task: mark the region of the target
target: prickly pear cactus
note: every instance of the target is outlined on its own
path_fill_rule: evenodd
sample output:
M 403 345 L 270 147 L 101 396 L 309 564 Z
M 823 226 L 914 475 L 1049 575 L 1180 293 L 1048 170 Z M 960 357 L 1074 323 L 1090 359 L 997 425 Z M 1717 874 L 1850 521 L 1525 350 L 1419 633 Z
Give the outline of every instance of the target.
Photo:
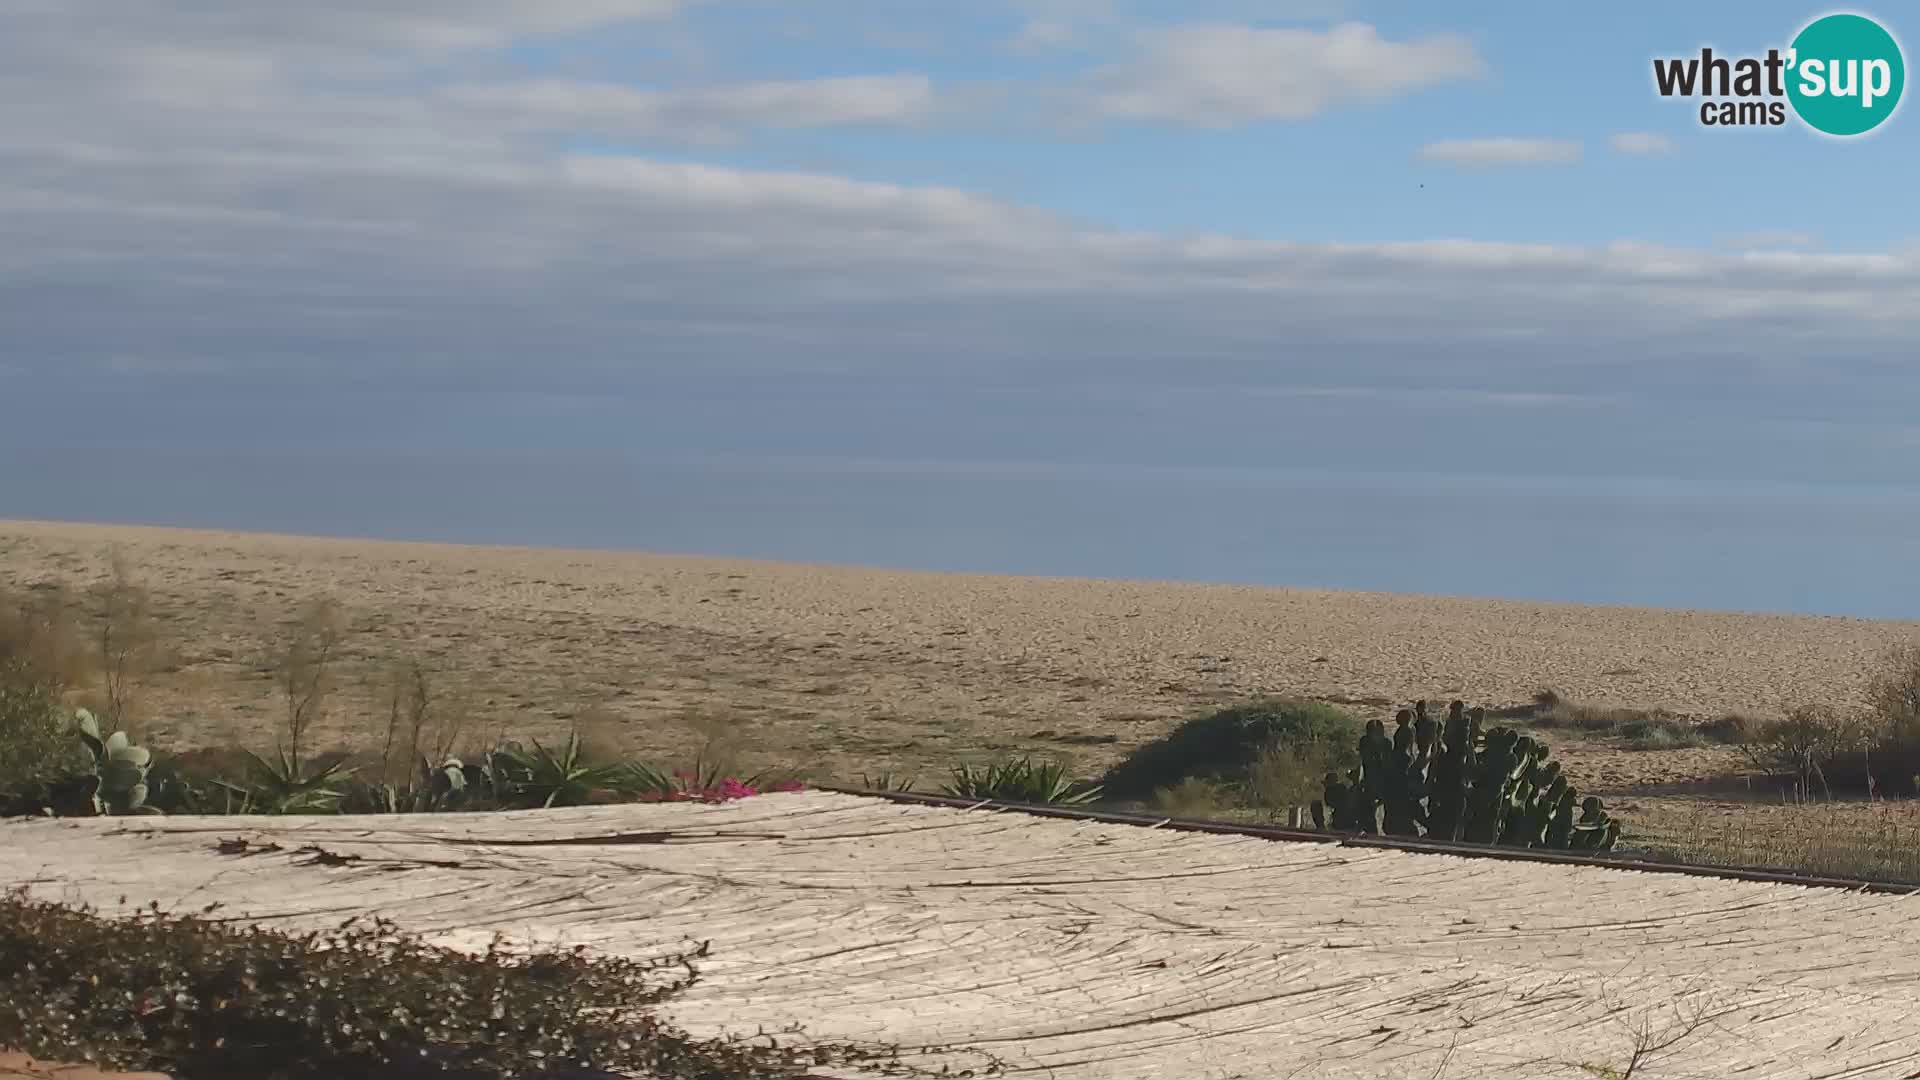
M 87 747 L 93 758 L 93 771 L 62 786 L 56 793 L 56 813 L 79 815 L 86 812 L 89 803 L 91 815 L 108 814 L 159 813 L 147 805 L 148 775 L 153 760 L 151 750 L 133 743 L 125 731 L 114 731 L 103 735 L 97 716 L 85 709 L 77 709 L 74 715 L 75 733 Z
M 1581 800 L 1544 743 L 1506 726 L 1483 730 L 1485 711 L 1456 700 L 1449 705 L 1444 723 L 1430 718 L 1424 700 L 1397 714 L 1391 738 L 1381 720 L 1370 720 L 1359 742 L 1361 765 L 1344 776 L 1327 774 L 1322 799 L 1312 806 L 1316 826 L 1342 831 L 1564 850 L 1605 851 L 1614 847 L 1622 827 L 1594 796 Z

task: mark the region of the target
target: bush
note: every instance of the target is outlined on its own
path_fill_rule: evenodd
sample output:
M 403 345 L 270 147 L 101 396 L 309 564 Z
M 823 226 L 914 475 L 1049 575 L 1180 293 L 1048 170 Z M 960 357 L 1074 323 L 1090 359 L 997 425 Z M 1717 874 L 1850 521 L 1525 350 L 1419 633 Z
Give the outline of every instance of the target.
M 1920 794 L 1920 648 L 1908 647 L 1893 650 L 1867 684 L 1867 710 L 1849 715 L 1827 706 L 1801 706 L 1791 711 L 1786 719 L 1764 724 L 1745 748 L 1758 769 L 1791 780 L 1802 797 L 1840 792 L 1909 796 Z
M 1250 800 L 1271 806 L 1303 804 L 1312 798 L 1325 772 L 1347 769 L 1358 763 L 1354 745 L 1360 726 L 1352 716 L 1330 705 L 1274 699 L 1232 707 L 1187 721 L 1167 735 L 1139 747 L 1102 777 L 1102 786 L 1110 799 L 1133 801 L 1150 800 L 1158 789 L 1175 787 L 1189 779 L 1213 781 L 1238 790 Z
M 1744 749 L 1755 765 L 1772 774 L 1791 777 L 1801 795 L 1810 795 L 1819 790 L 1831 795 L 1831 780 L 1827 770 L 1861 749 L 1868 738 L 1867 729 L 1858 718 L 1846 716 L 1828 706 L 1802 706 L 1791 710 L 1785 718 L 1766 722 Z
M 1868 684 L 1869 713 L 1863 745 L 1857 754 L 1843 755 L 1827 765 L 1830 782 L 1852 789 L 1889 794 L 1920 795 L 1920 648 L 1908 646 L 1890 652 L 1882 669 Z
M 60 707 L 55 690 L 37 677 L 26 665 L 15 660 L 0 668 L 0 814 L 12 805 L 43 802 L 52 783 L 88 766 L 83 747 L 75 737 L 65 710 Z
M 66 590 L 55 587 L 33 597 L 0 589 L 0 814 L 13 806 L 44 800 L 49 784 L 87 765 L 84 748 L 74 739 L 62 697 L 85 681 L 89 667 L 86 643 L 80 631 L 76 605 Z
M 654 1017 L 653 1008 L 692 984 L 703 948 L 647 960 L 589 957 L 583 949 L 516 954 L 498 942 L 478 956 L 429 945 L 383 921 L 350 922 L 331 932 L 293 934 L 153 911 L 120 921 L 14 894 L 0 895 L 0 1043 L 49 1060 L 82 1060 L 112 1068 L 158 1069 L 189 1076 L 275 1076 L 313 1080 L 336 1077 L 536 1076 L 564 1068 L 618 1069 L 661 1078 L 794 1077 L 816 1064 L 880 1061 L 876 1053 L 844 1044 L 780 1049 L 728 1039 L 697 1040 Z
M 1357 761 L 1352 743 L 1313 738 L 1297 742 L 1281 741 L 1262 749 L 1248 768 L 1242 790 L 1243 800 L 1251 805 L 1274 811 L 1306 806 L 1322 795 L 1324 777 L 1331 772 L 1337 773 L 1349 768 Z

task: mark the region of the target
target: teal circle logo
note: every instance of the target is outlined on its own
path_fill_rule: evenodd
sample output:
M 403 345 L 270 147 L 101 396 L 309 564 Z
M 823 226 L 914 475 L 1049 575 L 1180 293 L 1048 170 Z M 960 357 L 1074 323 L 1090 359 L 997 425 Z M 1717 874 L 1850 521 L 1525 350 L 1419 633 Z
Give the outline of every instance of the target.
M 1796 113 L 1808 125 L 1825 134 L 1842 137 L 1858 136 L 1874 129 L 1890 117 L 1898 106 L 1904 86 L 1904 61 L 1898 44 L 1891 34 L 1874 20 L 1853 13 L 1825 15 L 1806 26 L 1793 40 L 1789 57 L 1788 97 Z

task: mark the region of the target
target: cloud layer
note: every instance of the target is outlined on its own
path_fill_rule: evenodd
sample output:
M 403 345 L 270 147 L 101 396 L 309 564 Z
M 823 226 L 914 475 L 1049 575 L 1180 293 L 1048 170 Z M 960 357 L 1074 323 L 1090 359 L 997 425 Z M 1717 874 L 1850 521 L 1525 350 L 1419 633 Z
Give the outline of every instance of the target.
M 442 92 L 446 100 L 479 113 L 488 122 L 514 129 L 673 137 L 704 142 L 723 141 L 741 132 L 760 128 L 795 129 L 870 124 L 903 124 L 925 118 L 935 106 L 932 82 L 924 75 L 904 74 L 743 83 L 675 91 L 645 91 L 617 84 L 547 79 L 453 86 Z
M 1436 141 L 1422 147 L 1419 153 L 1421 160 L 1467 168 L 1493 168 L 1518 166 L 1565 165 L 1577 162 L 1583 157 L 1580 143 L 1566 140 L 1537 138 L 1495 137 Z
M 1646 156 L 1667 154 L 1673 149 L 1672 140 L 1667 136 L 1655 133 L 1641 132 L 1623 132 L 1610 136 L 1609 145 L 1617 153 Z
M 486 78 L 472 55 L 505 42 L 670 15 L 671 3 L 356 2 L 345 11 L 282 5 L 44 0 L 0 17 L 0 358 L 17 377 L 102 372 L 466 384 L 631 384 L 690 371 L 955 373 L 1180 378 L 1201 372 L 1326 371 L 1344 385 L 1384 379 L 1555 381 L 1564 364 L 1724 364 L 1764 352 L 1839 365 L 1908 356 L 1920 322 L 1920 262 L 1912 256 L 1470 242 L 1308 243 L 1120 230 L 1062 218 L 963 189 L 862 182 L 819 170 L 742 169 L 579 148 L 597 132 L 643 129 L 720 137 L 757 126 L 911 122 L 930 106 L 931 85 L 915 75 L 853 76 L 655 92 L 583 81 Z M 1476 74 L 1481 63 L 1466 42 L 1441 36 L 1394 43 L 1354 23 L 1315 33 L 1202 27 L 1148 34 L 1141 61 L 1105 72 L 1101 103 L 1112 114 L 1221 124 L 1293 116 Z M 1426 156 L 1456 166 L 1564 163 L 1579 147 L 1548 140 L 1498 139 L 1433 144 Z M 431 60 L 449 73 L 424 90 L 417 74 Z
M 1112 117 L 1177 121 L 1205 127 L 1222 127 L 1254 121 L 1303 119 L 1338 104 L 1379 102 L 1416 89 L 1480 76 L 1485 67 L 1470 41 L 1457 35 L 1438 35 L 1406 42 L 1387 41 L 1371 25 L 1349 22 L 1324 30 L 1258 28 L 1241 25 L 1191 25 L 1142 33 L 1140 58 L 1103 71 L 1093 99 L 1097 110 Z

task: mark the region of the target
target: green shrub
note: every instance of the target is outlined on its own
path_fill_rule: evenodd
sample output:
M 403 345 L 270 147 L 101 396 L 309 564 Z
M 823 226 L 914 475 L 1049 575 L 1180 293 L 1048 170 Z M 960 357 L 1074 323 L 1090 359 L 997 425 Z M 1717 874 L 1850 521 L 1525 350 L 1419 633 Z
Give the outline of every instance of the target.
M 1048 805 L 1076 805 L 1090 802 L 1100 797 L 1101 787 L 1088 787 L 1068 777 L 1064 766 L 1054 762 L 1037 762 L 1028 757 L 976 766 L 963 765 L 953 770 L 952 781 L 943 787 L 943 793 L 953 797 L 987 799 L 998 801 Z
M 513 1077 L 546 1075 L 563 1068 L 617 1069 L 659 1078 L 792 1078 L 819 1064 L 887 1063 L 885 1054 L 840 1044 L 779 1048 L 727 1039 L 697 1040 L 656 1018 L 653 1009 L 693 983 L 703 947 L 647 960 L 589 957 L 583 949 L 518 954 L 497 943 L 478 956 L 432 946 L 384 921 L 350 922 L 331 932 L 294 934 L 151 910 L 131 919 L 109 919 L 13 893 L 0 895 L 0 1043 L 49 1060 L 81 1060 L 112 1068 L 158 1069 L 186 1076 L 273 1076 L 301 1080 L 352 1076 L 392 1080 L 414 1076 Z
M 1150 800 L 1157 789 L 1174 787 L 1191 778 L 1217 782 L 1240 791 L 1249 800 L 1272 806 L 1302 804 L 1312 797 L 1323 774 L 1345 769 L 1358 763 L 1354 741 L 1360 729 L 1354 717 L 1331 705 L 1272 699 L 1235 706 L 1187 721 L 1168 734 L 1138 748 L 1107 772 L 1100 782 L 1109 799 L 1131 801 Z

